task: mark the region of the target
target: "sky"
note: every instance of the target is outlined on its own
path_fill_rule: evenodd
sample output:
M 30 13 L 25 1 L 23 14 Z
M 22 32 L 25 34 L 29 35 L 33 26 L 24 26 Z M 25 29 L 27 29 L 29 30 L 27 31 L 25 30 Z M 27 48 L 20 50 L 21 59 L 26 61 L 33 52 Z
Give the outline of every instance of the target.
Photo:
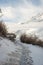
M 28 21 L 31 17 L 37 15 L 38 13 L 42 13 L 43 11 L 43 0 L 0 0 L 0 7 L 2 11 L 3 17 L 2 17 L 5 22 L 24 22 Z

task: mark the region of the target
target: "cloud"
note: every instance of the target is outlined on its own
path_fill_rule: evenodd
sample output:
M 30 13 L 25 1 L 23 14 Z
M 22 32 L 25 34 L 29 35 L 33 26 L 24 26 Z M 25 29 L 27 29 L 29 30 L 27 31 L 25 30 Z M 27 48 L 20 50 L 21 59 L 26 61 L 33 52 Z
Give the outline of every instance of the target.
M 39 1 L 39 0 L 38 1 L 38 3 L 37 2 L 37 0 L 12 0 L 11 1 L 9 0 L 10 1 L 6 0 L 7 1 L 4 0 L 4 3 L 3 0 L 0 1 L 2 5 L 2 6 L 1 5 L 3 15 L 3 19 L 6 21 L 8 21 L 13 22 L 11 21 L 17 22 L 21 22 L 28 21 L 31 17 L 36 15 L 37 14 L 41 12 L 43 12 L 43 6 L 39 4 L 40 6 L 37 7 L 35 3 L 35 1 L 36 1 L 37 5 L 39 2 L 42 1 L 41 2 L 41 4 L 43 0 L 41 0 Z M 7 6 L 3 6 L 5 4 L 7 4 Z M 34 6 L 34 4 L 35 4 L 35 5 Z
M 15 9 L 12 7 L 4 7 L 3 9 L 2 7 L 2 12 L 4 17 L 11 18 L 13 18 L 14 17 L 15 19 Z

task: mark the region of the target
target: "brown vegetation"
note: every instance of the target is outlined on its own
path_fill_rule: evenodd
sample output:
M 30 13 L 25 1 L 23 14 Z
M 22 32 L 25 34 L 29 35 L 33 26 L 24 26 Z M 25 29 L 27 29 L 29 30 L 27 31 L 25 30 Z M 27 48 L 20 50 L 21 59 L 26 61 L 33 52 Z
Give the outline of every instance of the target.
M 5 24 L 2 22 L 0 22 L 0 36 L 6 37 L 7 31 Z
M 30 44 L 36 45 L 43 46 L 43 41 L 39 39 L 36 35 L 32 36 L 33 35 L 27 36 L 26 34 L 22 34 L 20 37 L 21 42 L 25 43 Z
M 0 35 L 1 37 L 5 37 L 10 40 L 13 41 L 15 40 L 16 36 L 14 33 L 9 33 L 8 34 L 7 29 L 4 23 L 2 22 L 0 22 Z
M 6 37 L 10 40 L 13 41 L 15 40 L 16 36 L 14 33 L 7 33 Z

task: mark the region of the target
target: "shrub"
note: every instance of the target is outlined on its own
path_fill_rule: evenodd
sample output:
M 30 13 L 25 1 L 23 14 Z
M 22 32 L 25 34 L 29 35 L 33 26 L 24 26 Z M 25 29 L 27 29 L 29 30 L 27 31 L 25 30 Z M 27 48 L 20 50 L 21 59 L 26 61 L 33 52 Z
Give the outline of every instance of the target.
M 26 34 L 22 34 L 20 37 L 20 41 L 24 43 L 36 45 L 43 46 L 43 41 L 39 39 L 38 38 L 35 34 L 33 37 L 32 35 L 28 36 Z
M 37 45 L 38 45 L 43 47 L 43 41 L 39 39 L 38 38 Z
M 0 22 L 0 36 L 6 37 L 7 31 L 5 24 L 2 22 Z
M 36 40 L 38 38 L 36 36 L 32 37 L 33 36 L 27 36 L 26 34 L 22 34 L 20 38 L 21 42 L 31 43 L 29 44 L 33 43 L 33 45 Z
M 16 35 L 13 33 L 7 33 L 6 37 L 10 40 L 13 41 L 15 41 Z

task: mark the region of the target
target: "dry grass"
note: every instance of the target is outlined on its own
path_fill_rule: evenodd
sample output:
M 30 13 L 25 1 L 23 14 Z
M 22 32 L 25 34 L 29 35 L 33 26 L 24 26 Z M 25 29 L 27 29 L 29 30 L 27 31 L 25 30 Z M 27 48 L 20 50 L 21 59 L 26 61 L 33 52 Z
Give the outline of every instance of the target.
M 7 29 L 4 23 L 2 22 L 0 22 L 0 36 L 6 37 L 7 31 Z
M 0 23 L 0 35 L 1 37 L 5 37 L 10 40 L 13 41 L 15 40 L 16 36 L 16 35 L 12 33 L 8 33 L 7 30 L 5 23 L 1 22 Z
M 16 35 L 17 34 L 11 33 L 7 33 L 6 37 L 10 40 L 13 41 L 15 41 Z
M 39 39 L 36 35 L 32 36 L 31 35 L 29 36 L 25 35 L 27 34 L 22 34 L 20 37 L 21 42 L 25 43 L 30 44 L 36 45 L 43 46 L 43 41 Z

